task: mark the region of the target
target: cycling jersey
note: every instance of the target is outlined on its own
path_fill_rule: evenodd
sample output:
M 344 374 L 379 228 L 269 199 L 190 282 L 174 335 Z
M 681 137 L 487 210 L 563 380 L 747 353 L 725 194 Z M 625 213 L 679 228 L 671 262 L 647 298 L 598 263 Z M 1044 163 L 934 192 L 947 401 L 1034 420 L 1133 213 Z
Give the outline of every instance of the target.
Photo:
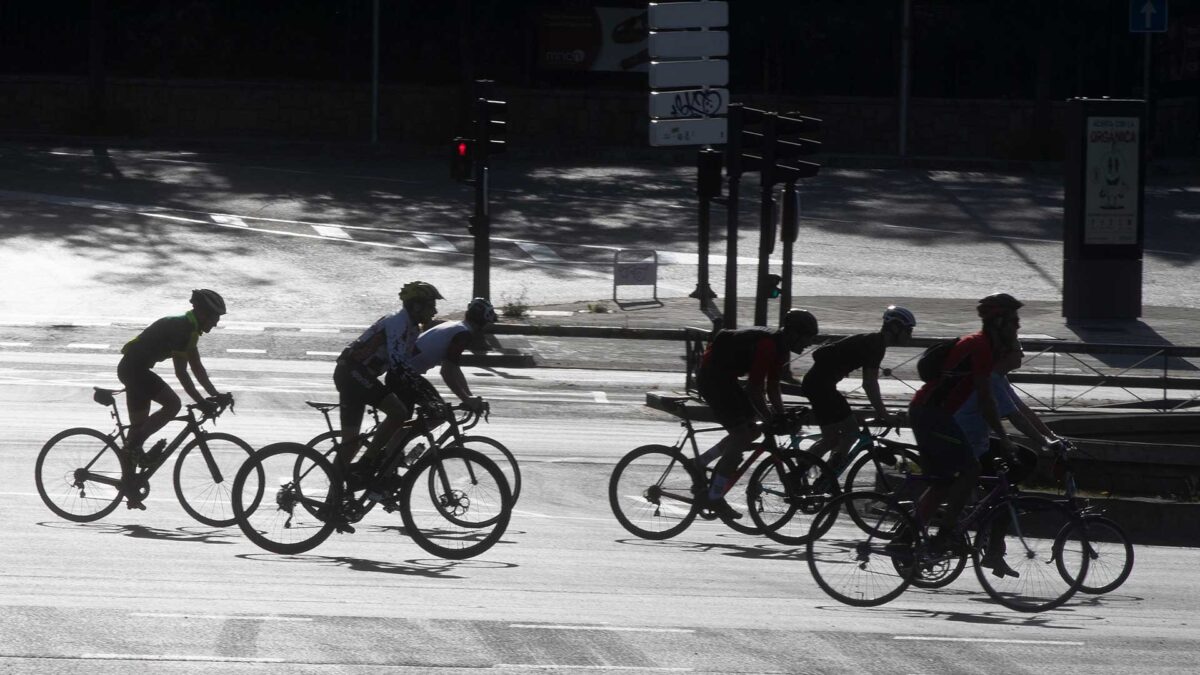
M 354 341 L 344 349 L 338 360 L 347 362 L 363 367 L 372 377 L 377 377 L 392 369 L 408 366 L 414 354 L 419 331 L 406 310 L 402 310 L 382 317 L 375 322 Z
M 973 334 L 962 337 L 947 354 L 945 361 L 948 372 L 936 380 L 923 385 L 914 396 L 911 403 L 912 406 L 937 406 L 952 415 L 961 407 L 974 390 L 974 380 L 976 376 L 989 377 L 994 365 L 994 353 L 988 337 L 981 331 Z
M 989 441 L 991 430 L 980 410 L 977 392 L 973 391 L 954 416 L 955 421 L 962 430 L 976 457 L 980 457 L 989 450 Z M 1016 402 L 1017 396 L 1005 375 L 998 373 L 991 373 L 989 383 L 998 416 L 1002 418 L 1008 417 L 1019 411 Z
M 764 381 L 772 385 L 777 385 L 782 367 L 787 363 L 789 351 L 779 345 L 779 332 L 761 328 L 749 328 L 737 330 L 723 330 L 719 332 L 702 356 L 697 375 L 697 388 L 702 398 L 710 407 L 718 423 L 727 428 L 739 426 L 754 419 L 755 410 L 749 395 L 737 382 L 738 377 L 746 374 L 751 383 L 761 385 Z
M 421 333 L 417 341 L 414 355 L 409 364 L 414 372 L 422 374 L 447 360 L 455 362 L 470 342 L 471 327 L 464 321 L 457 322 L 445 322 L 432 327 Z
M 162 318 L 154 322 L 122 347 L 123 361 L 127 362 L 127 367 L 138 367 L 151 368 L 155 364 L 173 356 L 184 356 L 196 349 L 200 333 L 199 323 L 191 310 L 182 315 Z
M 851 416 L 852 412 L 847 400 L 837 389 L 836 384 L 855 370 L 862 368 L 879 368 L 886 351 L 884 336 L 880 331 L 849 336 L 820 347 L 813 352 L 813 364 L 802 380 L 801 392 L 809 401 L 818 425 L 825 426 L 836 424 Z

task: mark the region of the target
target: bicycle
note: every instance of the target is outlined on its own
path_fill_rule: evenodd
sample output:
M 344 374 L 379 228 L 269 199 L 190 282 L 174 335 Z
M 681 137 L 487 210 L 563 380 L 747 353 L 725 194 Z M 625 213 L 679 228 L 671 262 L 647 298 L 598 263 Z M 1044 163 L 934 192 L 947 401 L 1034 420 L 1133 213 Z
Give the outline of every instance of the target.
M 58 516 L 76 522 L 90 522 L 104 517 L 117 508 L 123 496 L 137 502 L 144 501 L 150 492 L 150 480 L 188 438 L 193 438 L 180 452 L 173 474 L 173 485 L 180 504 L 188 515 L 206 525 L 225 528 L 235 522 L 230 506 L 229 478 L 253 451 L 248 443 L 231 434 L 206 431 L 202 425 L 215 420 L 227 409 L 233 413 L 234 400 L 230 393 L 205 399 L 214 408 L 213 412 L 196 415 L 199 405 L 187 404 L 185 414 L 173 419 L 186 424 L 170 442 L 140 470 L 123 451 L 129 426 L 123 423 L 115 397 L 125 390 L 94 387 L 93 401 L 111 408 L 111 416 L 117 423 L 110 433 L 82 427 L 67 429 L 52 437 L 41 449 L 35 465 L 35 483 L 43 502 Z
M 765 434 L 765 440 L 753 444 L 747 457 L 739 464 L 722 496 L 728 499 L 744 474 L 765 454 L 755 473 L 756 479 L 747 482 L 744 504 L 730 504 L 736 508 L 740 505 L 750 512 L 754 526 L 745 525 L 704 505 L 709 486 L 705 471 L 698 468 L 700 452 L 696 439 L 698 433 L 725 431 L 723 427 L 696 428 L 681 406 L 674 412 L 682 418 L 680 422 L 685 431 L 674 446 L 651 444 L 638 447 L 626 454 L 615 466 L 609 482 L 609 502 L 616 519 L 627 531 L 641 538 L 659 540 L 675 536 L 687 529 L 698 515 L 707 520 L 721 519 L 726 525 L 743 534 L 761 534 L 767 529 L 781 527 L 778 512 L 788 513 L 788 520 L 800 506 L 805 492 L 811 493 L 813 483 L 829 473 L 821 459 L 803 453 L 791 453 L 778 447 L 774 434 Z M 806 410 L 802 406 L 788 411 L 788 425 L 796 426 Z M 686 444 L 691 446 L 692 458 L 686 458 L 682 452 Z M 820 495 L 807 495 L 820 500 Z
M 482 420 L 487 421 L 490 416 L 490 404 L 484 400 L 480 409 L 472 411 L 460 403 L 452 407 L 454 415 L 441 422 L 446 428 L 437 439 L 438 444 L 443 445 L 450 442 L 479 451 L 500 466 L 510 487 L 514 504 L 519 498 L 522 485 L 520 469 L 514 454 L 504 445 L 495 439 L 481 435 L 464 435 L 465 431 L 474 427 Z M 320 451 L 328 458 L 333 458 L 343 435 L 340 429 L 335 428 L 330 413 L 341 405 L 335 402 L 305 401 L 306 404 L 322 413 L 328 429 L 309 440 L 306 445 Z M 428 448 L 422 443 L 423 437 L 420 430 L 410 423 L 391 443 L 398 443 L 408 456 L 408 463 L 413 464 Z M 368 413 L 375 422 L 372 427 L 359 434 L 359 451 L 367 447 L 380 423 L 380 413 L 376 408 L 368 406 Z
M 1067 454 L 1076 448 L 1069 440 L 1064 440 L 1051 446 L 1054 457 L 1052 473 L 1063 485 L 1065 497 L 1064 504 L 1081 519 L 1085 530 L 1090 567 L 1080 591 L 1089 594 L 1109 593 L 1122 585 L 1130 576 L 1134 562 L 1134 549 L 1125 532 L 1117 523 L 1089 505 L 1086 499 L 1077 498 L 1077 483 Z
M 512 511 L 511 491 L 498 465 L 481 453 L 455 444 L 441 445 L 430 431 L 451 416 L 446 405 L 418 407 L 415 424 L 430 446 L 416 462 L 411 464 L 400 446 L 387 448 L 384 460 L 367 482 L 367 488 L 356 494 L 346 488 L 340 463 L 315 448 L 292 442 L 274 443 L 263 448 L 244 463 L 234 479 L 232 505 L 239 526 L 249 539 L 265 550 L 282 554 L 297 554 L 313 549 L 336 531 L 354 532 L 353 526 L 378 504 L 388 513 L 399 511 L 407 534 L 425 551 L 446 559 L 466 559 L 488 550 L 505 533 Z
M 1088 572 L 1087 540 L 1077 517 L 1064 505 L 1052 499 L 1021 495 L 1011 487 L 1001 471 L 999 476 L 981 479 L 993 484 L 989 492 L 963 515 L 950 531 L 945 549 L 935 549 L 926 524 L 915 511 L 913 503 L 871 491 L 850 491 L 832 499 L 812 520 L 814 535 L 807 544 L 808 565 L 818 586 L 837 601 L 854 606 L 878 606 L 895 599 L 910 586 L 937 588 L 953 582 L 962 572 L 969 554 L 983 590 L 997 603 L 1016 611 L 1039 612 L 1061 606 L 1079 590 Z M 995 567 L 989 576 L 987 553 L 1003 559 L 1010 537 L 1021 546 L 1007 558 L 1016 561 L 1015 578 Z M 835 536 L 821 536 L 833 531 L 839 514 L 848 511 L 846 504 L 857 501 L 859 513 L 870 513 L 869 527 L 863 527 L 852 518 L 838 527 Z M 1006 532 L 1003 541 L 990 542 L 991 533 Z M 969 541 L 969 529 L 978 527 L 973 543 Z M 926 481 L 927 477 L 911 475 L 905 480 Z

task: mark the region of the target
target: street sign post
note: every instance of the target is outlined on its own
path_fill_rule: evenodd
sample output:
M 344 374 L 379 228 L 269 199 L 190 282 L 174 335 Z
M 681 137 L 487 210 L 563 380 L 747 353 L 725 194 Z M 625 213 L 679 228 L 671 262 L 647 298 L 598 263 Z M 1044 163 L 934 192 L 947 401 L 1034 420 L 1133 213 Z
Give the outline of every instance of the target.
M 1129 0 L 1129 31 L 1137 33 L 1167 32 L 1168 4 L 1167 0 Z

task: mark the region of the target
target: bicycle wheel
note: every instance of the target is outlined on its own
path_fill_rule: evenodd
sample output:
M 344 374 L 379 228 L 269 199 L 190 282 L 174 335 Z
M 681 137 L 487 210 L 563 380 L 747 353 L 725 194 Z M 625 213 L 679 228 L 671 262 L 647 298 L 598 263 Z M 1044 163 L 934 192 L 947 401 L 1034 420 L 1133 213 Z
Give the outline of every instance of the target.
M 1073 513 L 1061 504 L 1045 498 L 1017 497 L 1003 500 L 980 524 L 972 557 L 975 564 L 976 575 L 987 594 L 1001 605 L 1017 611 L 1040 612 L 1060 606 L 1078 591 L 1088 571 L 1089 558 L 1086 552 L 1086 536 L 1082 527 L 1070 527 L 1078 523 Z M 999 556 L 1019 575 L 1015 577 L 999 575 L 981 564 L 985 559 L 982 551 L 987 551 L 987 557 Z M 992 532 L 1005 533 L 998 543 L 991 542 Z
M 236 521 L 232 509 L 232 483 L 238 469 L 254 451 L 247 443 L 234 435 L 222 433 L 205 433 L 183 448 L 175 464 L 173 475 L 173 481 L 176 494 L 183 509 L 192 517 L 203 524 L 215 527 L 225 527 L 234 525 Z M 250 511 L 257 506 L 257 500 L 248 506 Z M 259 476 L 257 483 L 261 485 L 262 481 Z
M 506 530 L 512 511 L 511 494 L 503 474 L 495 462 L 476 451 L 458 446 L 447 446 L 423 458 L 406 473 L 401 495 L 401 513 L 407 534 L 424 550 L 439 557 L 458 560 L 473 557 L 491 548 Z
M 50 439 L 41 450 L 35 463 L 35 481 L 38 492 L 46 506 L 58 516 L 76 522 L 85 522 L 97 520 L 111 513 L 120 503 L 122 496 L 120 487 L 123 475 L 122 462 L 118 449 L 110 437 L 96 430 L 85 428 L 73 428 L 61 432 Z
M 789 545 L 804 545 L 811 536 L 821 536 L 824 532 L 811 530 L 812 517 L 833 497 L 840 493 L 836 479 L 825 463 L 811 454 L 801 452 L 788 457 L 786 461 L 775 455 L 768 456 L 756 466 L 750 478 L 748 490 L 750 515 L 763 534 L 775 541 Z
M 463 437 L 457 440 L 448 441 L 452 444 L 476 450 L 496 463 L 503 473 L 510 488 L 514 505 L 518 501 L 521 490 L 521 474 L 516 458 L 508 448 L 498 441 L 489 437 L 477 435 Z M 417 443 L 425 443 L 424 436 L 417 436 L 406 443 L 404 451 L 407 455 Z
M 902 527 L 913 533 L 917 532 L 917 525 L 910 515 L 878 493 L 866 492 L 852 492 L 839 495 L 826 504 L 813 520 L 811 527 L 814 533 L 806 544 L 808 566 L 818 586 L 831 597 L 845 604 L 862 607 L 883 605 L 897 597 L 907 589 L 916 573 L 915 561 L 920 547 L 914 545 L 911 538 L 903 542 L 894 536 Z M 853 503 L 860 500 L 872 504 L 885 504 L 884 508 L 878 512 L 878 522 L 868 531 L 861 528 L 848 516 Z M 887 540 L 875 535 L 872 531 L 889 529 L 893 536 Z M 821 536 L 815 536 L 817 532 L 826 532 Z
M 1090 514 L 1082 516 L 1082 522 L 1089 560 L 1089 566 L 1085 580 L 1078 590 L 1090 594 L 1101 594 L 1110 592 L 1121 586 L 1128 578 L 1134 565 L 1134 549 L 1123 529 L 1111 519 L 1100 515 Z M 1055 560 L 1059 563 L 1059 573 L 1069 579 L 1071 573 L 1063 563 L 1064 558 L 1060 557 Z
M 869 450 L 860 454 L 851 464 L 844 476 L 843 485 L 845 491 L 873 491 L 893 498 L 899 501 L 915 501 L 925 487 L 925 483 L 907 479 L 912 475 L 922 475 L 917 454 L 909 449 L 892 448 L 880 445 L 879 449 L 884 449 L 896 462 L 892 465 L 877 460 Z M 853 510 L 848 513 L 860 527 L 867 528 L 870 521 L 870 512 L 860 513 Z M 853 506 L 871 506 L 865 502 L 857 502 Z
M 935 589 L 944 587 L 952 583 L 960 577 L 965 568 L 968 558 L 967 554 L 939 553 L 935 554 L 922 547 L 923 555 L 918 557 L 919 562 L 912 582 L 913 586 L 924 589 Z M 967 544 L 965 534 L 962 543 Z
M 266 446 L 248 458 L 237 471 L 232 490 L 233 511 L 239 527 L 248 538 L 263 549 L 279 554 L 295 554 L 310 550 L 320 544 L 332 533 L 334 516 L 341 507 L 341 486 L 335 478 L 335 468 L 317 451 L 297 443 L 283 442 Z M 311 468 L 301 475 L 297 470 L 300 465 Z
M 631 451 L 618 461 L 610 478 L 608 494 L 611 508 L 617 520 L 626 530 L 640 538 L 658 540 L 670 538 L 684 531 L 696 518 L 699 508 L 693 489 L 699 489 L 704 484 L 683 465 L 684 457 L 676 448 L 663 445 L 644 445 Z

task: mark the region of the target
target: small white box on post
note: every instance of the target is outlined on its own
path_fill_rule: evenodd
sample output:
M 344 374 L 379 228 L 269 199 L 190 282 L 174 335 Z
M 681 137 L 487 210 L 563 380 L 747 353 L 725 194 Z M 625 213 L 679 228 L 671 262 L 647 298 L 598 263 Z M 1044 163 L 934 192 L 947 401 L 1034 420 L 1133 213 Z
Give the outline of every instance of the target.
M 657 272 L 658 260 L 656 251 L 647 249 L 619 249 L 614 253 L 613 288 L 613 299 L 619 306 L 622 302 L 618 297 L 618 286 L 652 286 L 652 300 L 657 302 Z

